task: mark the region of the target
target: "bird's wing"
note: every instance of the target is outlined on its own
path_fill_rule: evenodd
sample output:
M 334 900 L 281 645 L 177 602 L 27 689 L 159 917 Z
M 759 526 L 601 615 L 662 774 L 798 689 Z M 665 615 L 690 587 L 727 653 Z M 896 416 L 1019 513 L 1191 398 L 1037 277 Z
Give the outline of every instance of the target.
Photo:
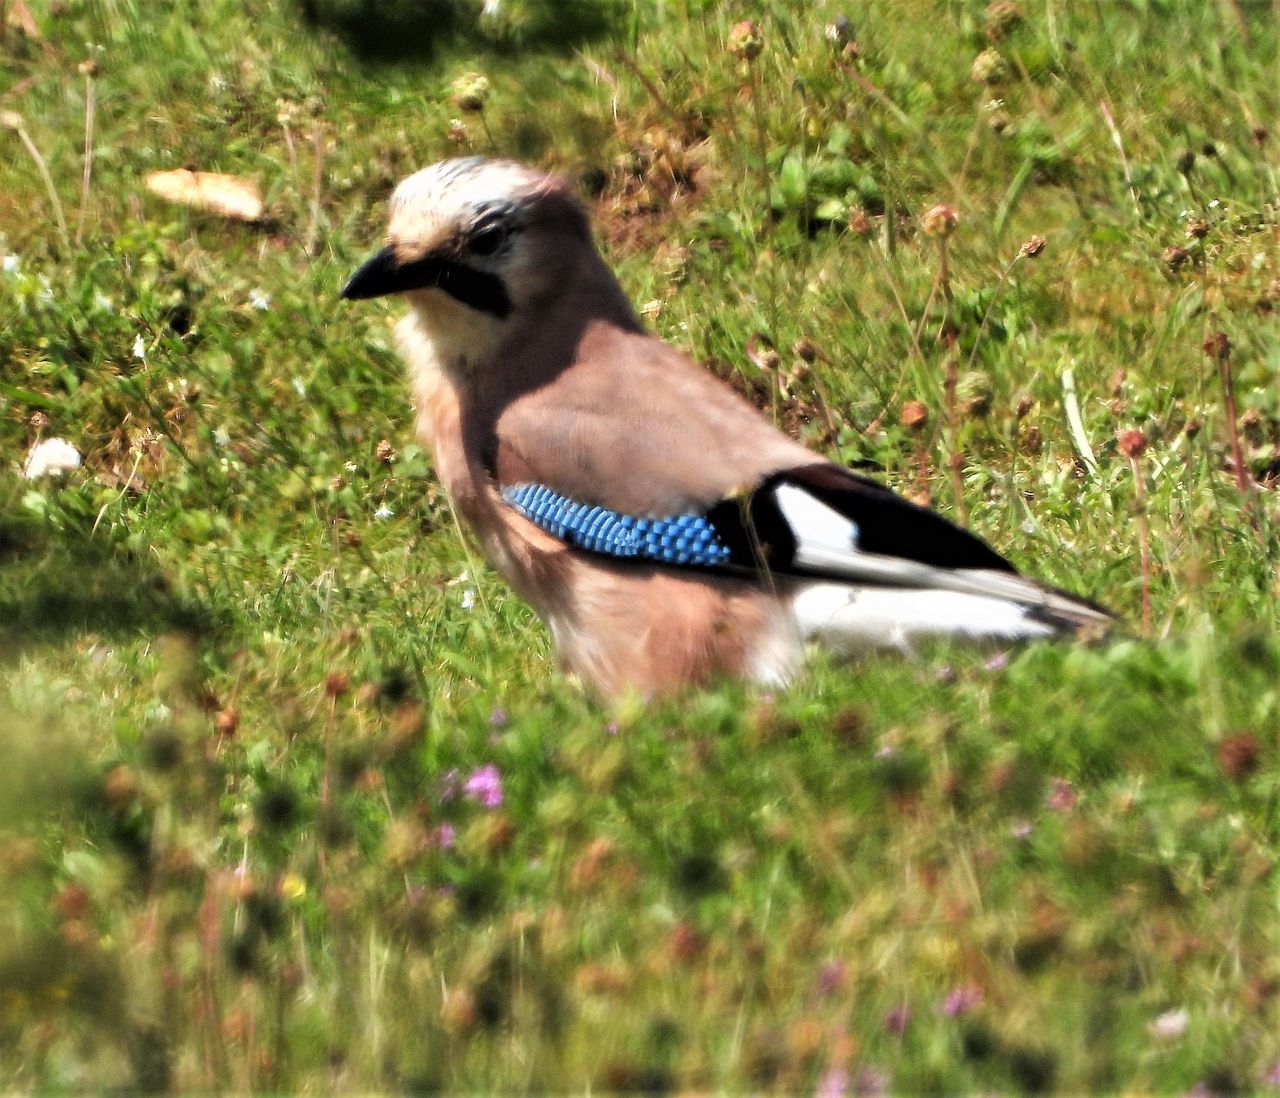
M 602 325 L 584 333 L 571 366 L 505 404 L 495 416 L 488 463 L 500 487 L 532 483 L 545 486 L 574 500 L 634 515 L 669 515 L 702 510 L 784 468 L 813 461 L 813 454 L 778 431 L 754 408 L 708 372 L 654 337 Z
M 637 335 L 638 344 L 615 338 L 613 350 L 632 353 L 609 370 L 571 368 L 551 383 L 514 402 L 498 420 L 492 471 L 505 501 L 548 533 L 580 549 L 610 557 L 742 573 L 818 578 L 880 586 L 953 591 L 1007 600 L 1039 608 L 1059 628 L 1109 621 L 1106 611 L 1025 578 L 978 537 L 872 481 L 822 459 L 788 439 L 723 384 L 656 340 Z

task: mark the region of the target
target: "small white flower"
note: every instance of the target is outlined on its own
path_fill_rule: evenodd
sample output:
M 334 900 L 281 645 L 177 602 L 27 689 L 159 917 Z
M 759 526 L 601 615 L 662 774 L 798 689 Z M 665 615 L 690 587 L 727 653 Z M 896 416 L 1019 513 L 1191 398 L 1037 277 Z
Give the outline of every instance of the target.
M 1222 205 L 1219 199 L 1213 199 L 1208 204 L 1209 208 L 1213 209 L 1217 209 Z
M 114 307 L 110 299 L 100 291 L 94 291 L 93 304 L 96 309 L 110 313 L 114 312 Z
M 464 610 L 471 610 L 475 602 L 475 589 L 468 587 L 463 590 L 461 598 L 461 608 Z
M 260 311 L 267 311 L 270 306 L 270 295 L 259 288 L 254 288 L 249 292 L 248 301 L 251 308 Z
M 132 349 L 133 358 L 145 361 L 146 355 L 146 344 L 140 332 L 135 337 Z
M 219 72 L 212 72 L 208 78 L 208 85 L 211 91 L 216 93 L 226 90 L 229 85 L 225 78 Z
M 394 517 L 395 511 L 384 503 L 378 507 L 374 513 L 375 519 L 384 520 Z
M 353 461 L 349 461 L 344 464 L 344 468 L 347 473 L 352 474 L 359 472 L 359 466 Z
M 39 441 L 31 450 L 23 467 L 23 476 L 30 481 L 41 477 L 58 475 L 78 467 L 81 463 L 81 456 L 77 449 L 65 439 L 53 437 Z
M 292 379 L 292 386 L 299 397 L 305 399 L 307 394 L 305 383 L 303 382 L 301 378 L 296 377 Z
M 1187 1012 L 1183 1009 L 1178 1009 L 1165 1012 L 1157 1017 L 1149 1024 L 1148 1028 L 1151 1035 L 1162 1040 L 1171 1041 L 1181 1037 L 1188 1027 L 1189 1019 Z
M 0 268 L 6 274 L 16 274 L 19 270 L 21 265 L 21 261 L 19 256 L 15 254 L 5 254 L 0 260 Z
M 230 442 L 230 434 L 224 426 L 219 426 L 213 430 L 213 441 L 220 447 L 227 447 Z

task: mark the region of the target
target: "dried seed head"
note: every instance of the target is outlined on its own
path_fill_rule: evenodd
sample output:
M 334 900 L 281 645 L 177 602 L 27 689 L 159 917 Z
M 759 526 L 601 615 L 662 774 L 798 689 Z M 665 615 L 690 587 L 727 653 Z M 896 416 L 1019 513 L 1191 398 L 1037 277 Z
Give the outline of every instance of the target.
M 762 33 L 757 23 L 752 20 L 742 20 L 734 25 L 730 30 L 727 43 L 727 49 L 737 60 L 749 62 L 759 56 L 763 49 L 764 42 Z
M 927 425 L 928 417 L 928 409 L 923 402 L 913 400 L 904 405 L 900 414 L 900 423 L 910 431 L 921 431 Z
M 46 414 L 40 411 L 34 411 L 29 418 L 30 426 L 37 431 L 41 431 L 48 426 L 49 421 Z
M 385 464 L 389 464 L 395 460 L 396 452 L 389 440 L 383 439 L 377 444 L 376 451 L 376 456 L 379 461 Z
M 1217 332 L 1208 336 L 1203 343 L 1203 349 L 1206 354 L 1218 361 L 1223 361 L 1229 358 L 1231 349 L 1229 337 L 1225 332 Z
M 1035 401 L 1033 397 L 1026 393 L 1022 393 L 1018 397 L 1015 404 L 1014 410 L 1016 418 L 1020 420 L 1026 417 L 1034 409 Z
M 1251 129 L 1251 136 L 1255 144 L 1259 146 L 1263 145 L 1268 138 L 1269 134 L 1267 128 L 1261 125 L 1254 125 Z
M 78 63 L 77 70 L 80 75 L 91 78 L 98 75 L 100 71 L 100 66 L 98 61 L 94 59 L 87 59 Z
M 451 90 L 453 100 L 460 110 L 473 113 L 483 111 L 491 93 L 490 81 L 480 73 L 468 72 L 454 80 Z
M 841 51 L 841 56 L 844 61 L 851 64 L 857 62 L 861 55 L 860 45 L 855 41 L 849 41 L 843 47 Z
M 952 235 L 958 222 L 959 216 L 954 207 L 944 204 L 938 204 L 926 211 L 922 218 L 922 228 L 926 235 L 946 238 Z
M 1196 159 L 1195 151 L 1189 150 L 1184 150 L 1179 156 L 1177 162 L 1178 171 L 1185 176 L 1190 174 L 1194 168 Z
M 1177 270 L 1183 266 L 1187 261 L 1189 257 L 1189 253 L 1183 247 L 1176 245 L 1170 245 L 1163 250 L 1162 255 L 1162 261 L 1172 270 Z
M 1189 219 L 1186 223 L 1186 229 L 1188 236 L 1197 239 L 1202 239 L 1208 235 L 1210 226 L 1207 221 L 1202 218 L 1196 217 Z
M 1203 428 L 1203 420 L 1198 416 L 1191 416 L 1186 421 L 1183 428 L 1183 433 L 1189 438 L 1195 438 Z
M 1017 28 L 1023 21 L 1024 16 L 1018 4 L 1011 0 L 993 0 L 984 11 L 984 20 L 989 36 L 994 40 L 1003 37 Z
M 1145 451 L 1147 444 L 1146 436 L 1141 431 L 1132 429 L 1121 432 L 1117 435 L 1117 444 L 1120 451 L 1126 458 L 1133 460 L 1140 458 Z
M 987 122 L 989 126 L 995 133 L 1000 134 L 1004 133 L 1012 123 L 1012 119 L 1008 113 L 1001 109 L 997 109 L 987 115 Z
M 1008 63 L 998 50 L 989 47 L 978 54 L 972 63 L 970 75 L 974 82 L 986 85 L 996 85 L 1001 83 L 1008 77 L 1009 71 Z
M 1251 776 L 1257 770 L 1261 747 L 1258 738 L 1248 731 L 1241 731 L 1225 737 L 1219 745 L 1218 757 L 1221 768 L 1231 780 L 1239 782 Z
M 128 766 L 121 764 L 113 767 L 105 776 L 103 782 L 103 794 L 109 806 L 113 809 L 119 811 L 129 807 L 137 796 L 138 782 L 136 772 Z
M 324 686 L 324 694 L 331 699 L 336 699 L 346 694 L 349 688 L 349 679 L 346 673 L 339 671 L 334 671 L 327 674 Z
M 1034 258 L 1039 256 L 1043 251 L 1047 243 L 1042 236 L 1034 235 L 1022 244 L 1018 254 L 1024 258 Z
M 799 358 L 806 363 L 813 363 L 818 358 L 818 352 L 816 347 L 811 340 L 806 337 L 801 337 L 794 342 L 792 349 L 793 353 Z
M 990 410 L 993 397 L 992 383 L 989 377 L 984 371 L 972 370 L 961 375 L 957 382 L 956 393 L 960 408 L 966 415 L 977 418 L 986 416 Z
M 867 236 L 873 231 L 873 225 L 871 219 L 864 207 L 851 207 L 848 214 L 848 223 L 850 231 L 860 236 Z
M 239 727 L 240 719 L 238 709 L 233 706 L 228 706 L 218 711 L 215 717 L 215 727 L 219 735 L 227 737 L 234 736 Z

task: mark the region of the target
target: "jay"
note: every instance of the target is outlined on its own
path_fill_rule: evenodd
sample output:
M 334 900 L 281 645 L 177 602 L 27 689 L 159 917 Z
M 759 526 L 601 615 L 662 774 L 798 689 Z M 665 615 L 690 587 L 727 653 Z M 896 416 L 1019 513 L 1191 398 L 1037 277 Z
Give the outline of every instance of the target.
M 646 330 L 595 247 L 585 210 L 565 182 L 514 162 L 476 157 L 440 162 L 405 179 L 391 197 L 387 245 L 356 271 L 341 293 L 348 300 L 400 294 L 409 306 L 396 331 L 415 401 L 417 432 L 434 451 L 437 475 L 494 566 L 547 624 L 562 664 L 603 695 L 634 689 L 651 696 L 727 674 L 776 685 L 790 680 L 812 640 L 844 657 L 875 646 L 907 647 L 915 639 L 936 635 L 1002 642 L 1101 630 L 1112 619 L 1099 606 L 1025 577 L 975 535 L 791 440 L 721 381 Z

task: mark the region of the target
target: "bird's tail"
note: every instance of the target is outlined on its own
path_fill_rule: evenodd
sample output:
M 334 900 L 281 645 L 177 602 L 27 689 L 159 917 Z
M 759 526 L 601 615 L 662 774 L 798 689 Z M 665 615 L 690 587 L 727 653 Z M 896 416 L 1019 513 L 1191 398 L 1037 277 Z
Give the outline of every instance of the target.
M 842 655 L 877 647 L 906 648 L 919 639 L 934 637 L 1012 642 L 1057 636 L 1100 636 L 1114 623 L 1111 615 L 1097 605 L 1013 573 L 973 569 L 950 573 L 945 587 L 912 587 L 816 581 L 800 586 L 791 603 L 800 635 L 819 641 Z

